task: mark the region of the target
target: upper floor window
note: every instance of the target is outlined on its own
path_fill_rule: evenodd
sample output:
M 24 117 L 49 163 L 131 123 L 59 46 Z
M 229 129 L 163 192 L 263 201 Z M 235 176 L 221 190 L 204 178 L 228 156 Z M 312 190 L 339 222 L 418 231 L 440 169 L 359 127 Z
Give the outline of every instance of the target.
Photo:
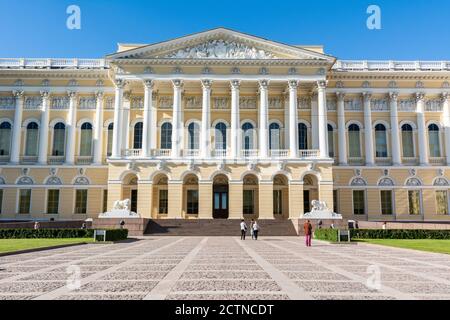
M 334 129 L 332 125 L 328 124 L 327 126 L 328 136 L 328 148 L 329 156 L 330 158 L 334 158 Z
M 270 150 L 280 150 L 281 148 L 281 134 L 280 125 L 276 123 L 272 123 L 269 127 L 269 144 Z
M 134 131 L 133 148 L 136 149 L 142 149 L 143 133 L 143 123 L 141 122 L 137 122 L 134 127 Z
M 226 150 L 227 148 L 227 139 L 226 132 L 227 128 L 225 124 L 223 122 L 219 122 L 215 127 L 215 149 L 218 150 Z
M 428 127 L 428 133 L 429 145 L 430 157 L 441 157 L 440 144 L 440 134 L 439 127 L 435 124 L 430 124 Z
M 349 156 L 353 158 L 361 158 L 361 150 L 360 131 L 360 127 L 356 124 L 351 124 L 348 129 L 349 150 Z
M 92 126 L 91 124 L 86 122 L 86 123 L 82 124 L 81 128 L 80 143 L 80 156 L 91 156 L 92 154 Z
M 188 129 L 188 149 L 191 150 L 198 150 L 199 148 L 199 138 L 200 140 L 199 134 L 200 128 L 198 123 L 193 122 L 189 124 Z
M 112 155 L 113 136 L 114 125 L 115 124 L 111 123 L 108 125 L 107 134 L 107 155 L 108 157 Z
M 167 122 L 161 126 L 161 149 L 171 149 L 172 147 L 172 124 Z
M 403 157 L 407 158 L 411 158 L 415 157 L 414 152 L 413 129 L 411 125 L 407 124 L 404 124 L 401 129 L 402 131 L 402 145 Z
M 387 145 L 387 141 L 386 128 L 383 124 L 379 124 L 375 126 L 375 131 L 376 151 L 376 157 L 379 158 L 385 158 L 388 156 Z
M 243 137 L 243 149 L 245 150 L 249 150 L 254 149 L 254 128 L 252 124 L 247 122 L 248 123 L 244 123 L 242 127 Z
M 26 132 L 26 136 L 25 155 L 28 156 L 37 156 L 38 154 L 38 143 L 39 127 L 37 123 L 35 122 L 31 122 L 27 125 Z
M 0 155 L 2 156 L 6 156 L 10 155 L 11 139 L 11 124 L 8 122 L 4 122 L 0 124 Z
M 307 150 L 308 148 L 308 130 L 307 126 L 303 123 L 299 123 L 298 126 L 298 136 L 299 150 Z
M 53 139 L 53 148 L 52 155 L 55 156 L 64 156 L 65 152 L 65 128 L 66 130 L 65 124 L 64 124 L 60 122 L 54 126 Z

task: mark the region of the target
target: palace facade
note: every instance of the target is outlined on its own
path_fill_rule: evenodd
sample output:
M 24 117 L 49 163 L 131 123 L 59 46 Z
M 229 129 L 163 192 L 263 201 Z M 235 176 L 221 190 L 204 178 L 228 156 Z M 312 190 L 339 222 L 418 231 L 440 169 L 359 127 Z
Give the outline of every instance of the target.
M 309 212 L 311 200 L 322 200 L 347 219 L 378 221 L 449 221 L 450 159 L 450 62 L 392 61 L 344 61 L 325 54 L 321 46 L 296 46 L 279 43 L 226 29 L 220 28 L 151 45 L 120 44 L 117 52 L 100 59 L 0 59 L 0 220 L 27 220 L 32 219 L 79 220 L 98 217 L 100 213 L 111 210 L 116 200 L 130 199 L 132 210 L 149 219 L 218 219 L 222 218 L 297 219 L 305 212 Z

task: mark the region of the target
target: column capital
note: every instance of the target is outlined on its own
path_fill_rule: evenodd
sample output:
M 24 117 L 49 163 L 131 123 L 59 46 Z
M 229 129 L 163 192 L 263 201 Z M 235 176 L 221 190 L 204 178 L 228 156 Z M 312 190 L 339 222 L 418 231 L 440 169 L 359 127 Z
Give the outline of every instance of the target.
M 77 97 L 77 93 L 74 91 L 67 91 L 67 94 L 70 99 L 75 99 Z
M 144 88 L 149 90 L 153 90 L 154 86 L 154 81 L 149 79 L 145 80 L 143 82 L 144 85 Z
M 336 92 L 336 96 L 339 102 L 340 101 L 344 101 L 346 94 L 343 92 Z
M 15 90 L 12 92 L 15 98 L 19 99 L 23 99 L 24 95 L 24 91 L 22 90 Z
M 95 96 L 98 102 L 98 100 L 102 100 L 104 96 L 104 92 L 102 91 L 97 91 L 95 92 Z
M 231 80 L 230 82 L 232 91 L 233 90 L 239 90 L 241 82 L 240 80 L 236 79 L 235 80 Z
M 178 79 L 174 79 L 176 80 L 172 80 L 172 82 L 174 89 L 182 89 L 184 84 L 182 80 Z
M 258 81 L 260 90 L 267 90 L 269 85 L 269 83 L 270 81 L 266 79 L 262 79 L 264 80 L 260 80 L 259 83 Z
M 298 88 L 299 82 L 300 81 L 294 80 L 289 80 L 288 82 L 288 86 L 290 90 L 296 90 Z
M 425 98 L 425 93 L 421 92 L 419 92 L 415 94 L 416 102 L 423 102 Z
M 444 92 L 441 94 L 441 98 L 443 102 L 444 102 L 450 99 L 450 93 L 448 92 Z
M 123 94 L 123 98 L 129 102 L 131 101 L 132 91 L 130 90 L 126 91 Z
M 123 89 L 126 85 L 127 84 L 125 80 L 121 79 L 116 79 L 114 80 L 114 84 L 117 90 L 118 89 Z
M 329 81 L 324 80 L 320 80 L 318 81 L 317 82 L 317 86 L 319 90 L 325 90 L 327 88 L 328 82 Z
M 40 94 L 43 99 L 48 99 L 50 96 L 50 92 L 48 91 L 40 91 Z
M 202 80 L 201 81 L 203 90 L 211 90 L 213 82 L 213 81 L 208 79 L 204 79 Z
M 363 92 L 362 95 L 365 102 L 370 101 L 370 100 L 372 97 L 372 93 L 370 92 Z
M 396 102 L 398 99 L 399 93 L 397 92 L 389 92 L 388 95 L 390 100 L 394 102 Z

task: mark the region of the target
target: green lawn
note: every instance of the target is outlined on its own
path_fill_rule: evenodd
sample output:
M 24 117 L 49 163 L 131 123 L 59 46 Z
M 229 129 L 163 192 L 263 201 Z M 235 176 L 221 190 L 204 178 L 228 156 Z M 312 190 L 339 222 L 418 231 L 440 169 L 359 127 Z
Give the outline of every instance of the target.
M 23 250 L 63 245 L 82 243 L 93 242 L 94 240 L 90 238 L 70 238 L 66 239 L 0 239 L 0 253 L 6 253 Z
M 439 253 L 450 254 L 450 240 L 433 240 L 425 239 L 411 240 L 389 239 L 368 239 L 364 240 L 356 240 L 362 242 L 380 245 L 409 249 Z

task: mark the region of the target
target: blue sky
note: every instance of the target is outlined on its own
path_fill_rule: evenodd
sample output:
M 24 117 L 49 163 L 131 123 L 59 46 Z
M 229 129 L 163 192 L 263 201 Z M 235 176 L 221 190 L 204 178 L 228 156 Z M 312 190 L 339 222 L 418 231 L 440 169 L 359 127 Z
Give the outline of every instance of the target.
M 61 57 L 98 58 L 115 51 L 118 42 L 141 43 L 153 43 L 221 26 L 289 44 L 323 44 L 327 53 L 343 59 L 450 60 L 450 0 L 323 0 L 319 1 L 303 0 L 290 1 L 220 0 L 173 0 L 169 1 L 107 0 L 0 0 L 0 57 Z M 370 30 L 366 27 L 367 7 L 373 3 L 381 8 L 382 30 Z M 73 4 L 81 8 L 81 30 L 69 30 L 66 26 L 66 8 Z

